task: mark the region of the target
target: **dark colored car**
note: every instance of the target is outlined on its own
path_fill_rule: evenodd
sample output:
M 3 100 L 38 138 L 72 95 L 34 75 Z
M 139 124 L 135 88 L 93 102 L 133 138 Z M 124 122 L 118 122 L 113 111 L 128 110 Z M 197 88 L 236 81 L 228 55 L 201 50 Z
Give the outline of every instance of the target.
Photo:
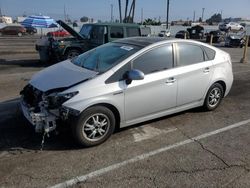
M 31 35 L 35 35 L 33 34 L 37 33 L 37 29 L 33 27 L 25 27 L 26 31 L 26 33 L 30 34 Z
M 225 46 L 228 47 L 243 47 L 244 43 L 244 40 L 242 36 L 236 35 L 229 35 L 225 40 Z
M 25 33 L 26 35 L 26 29 L 24 27 L 15 25 L 9 26 L 11 25 L 7 26 L 6 26 L 0 29 L 0 36 L 3 35 L 16 35 L 20 37 L 24 35 Z
M 210 31 L 206 36 L 206 42 L 210 42 L 211 36 L 212 34 L 213 36 L 212 42 L 215 43 L 221 42 L 223 39 L 223 33 L 219 30 L 213 30 L 215 31 Z
M 184 39 L 185 37 L 185 33 L 186 35 L 186 39 L 189 39 L 190 37 L 189 32 L 184 30 L 181 30 L 177 32 L 175 36 L 175 38 L 179 38 Z
M 238 47 L 243 48 L 241 47 L 245 46 L 246 40 L 244 36 L 238 35 L 229 35 L 225 40 L 225 46 L 228 47 Z M 248 42 L 248 48 L 250 45 L 250 39 Z
M 189 33 L 190 39 L 202 39 L 204 36 L 204 27 L 200 26 L 201 25 L 197 25 L 190 28 L 187 28 L 187 30 Z
M 115 40 L 128 37 L 141 36 L 140 26 L 136 24 L 106 23 L 96 23 L 84 24 L 81 29 L 79 33 L 62 21 L 60 20 L 56 22 L 63 27 L 66 31 L 70 33 L 73 37 L 69 37 L 56 40 L 51 40 L 49 52 L 50 56 L 57 61 L 67 59 L 71 59 L 80 54 L 101 45 Z M 35 48 L 39 50 L 39 45 Z

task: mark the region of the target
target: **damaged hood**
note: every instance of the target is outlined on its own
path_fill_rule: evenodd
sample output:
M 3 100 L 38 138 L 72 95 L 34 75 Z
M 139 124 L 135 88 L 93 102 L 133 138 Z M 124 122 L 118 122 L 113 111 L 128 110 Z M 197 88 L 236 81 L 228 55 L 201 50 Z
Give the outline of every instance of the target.
M 29 83 L 33 86 L 41 91 L 45 92 L 52 89 L 63 88 L 67 87 L 66 88 L 88 79 L 92 78 L 98 74 L 98 72 L 96 72 L 86 69 L 83 68 L 73 64 L 70 60 L 66 60 L 62 62 L 49 67 L 39 72 L 33 76 Z
M 64 22 L 61 20 L 57 20 L 59 21 L 55 21 L 61 26 L 68 32 L 73 36 L 79 40 L 84 40 L 85 38 L 77 32 Z

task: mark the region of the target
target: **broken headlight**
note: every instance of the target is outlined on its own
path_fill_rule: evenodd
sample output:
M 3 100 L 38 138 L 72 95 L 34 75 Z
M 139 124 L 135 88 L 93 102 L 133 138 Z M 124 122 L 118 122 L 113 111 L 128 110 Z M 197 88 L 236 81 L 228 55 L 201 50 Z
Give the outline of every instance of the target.
M 59 108 L 62 104 L 73 97 L 79 93 L 80 92 L 76 91 L 75 92 L 60 94 L 62 93 L 52 94 L 47 97 L 48 107 L 51 109 Z

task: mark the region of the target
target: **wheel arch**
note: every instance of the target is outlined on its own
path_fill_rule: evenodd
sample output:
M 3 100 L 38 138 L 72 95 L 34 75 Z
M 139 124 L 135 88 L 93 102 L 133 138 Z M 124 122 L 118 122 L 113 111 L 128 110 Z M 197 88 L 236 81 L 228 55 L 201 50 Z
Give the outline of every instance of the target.
M 223 88 L 223 94 L 225 97 L 226 89 L 227 89 L 226 84 L 223 80 L 219 80 L 215 82 L 212 84 L 212 85 L 216 83 L 219 83 Z
M 99 103 L 92 105 L 87 108 L 86 109 L 81 112 L 83 112 L 87 109 L 91 108 L 92 107 L 98 106 L 102 106 L 107 108 L 112 111 L 113 115 L 114 113 L 116 123 L 115 128 L 117 131 L 120 127 L 120 123 L 121 117 L 119 110 L 113 105 L 108 103 Z
M 74 46 L 73 47 L 69 46 L 70 47 L 66 47 L 66 49 L 64 51 L 63 55 L 65 56 L 68 52 L 70 50 L 78 50 L 81 54 L 82 50 L 80 47 Z

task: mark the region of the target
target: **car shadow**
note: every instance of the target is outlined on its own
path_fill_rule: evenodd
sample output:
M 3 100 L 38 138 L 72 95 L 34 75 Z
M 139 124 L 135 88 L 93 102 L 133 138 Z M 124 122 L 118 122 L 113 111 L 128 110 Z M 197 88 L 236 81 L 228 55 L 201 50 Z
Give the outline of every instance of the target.
M 49 137 L 45 136 L 45 141 L 42 149 L 41 145 L 43 134 L 39 133 L 35 133 L 34 129 L 30 123 L 26 120 L 21 111 L 20 104 L 20 98 L 16 98 L 16 99 L 0 102 L 0 151 L 5 151 L 9 152 L 17 150 L 22 151 L 22 150 L 35 151 L 40 151 L 41 149 L 47 151 L 72 150 L 81 149 L 85 149 L 80 146 L 75 142 L 73 138 L 69 126 L 63 129 L 57 134 L 52 132 Z M 194 109 L 163 117 L 152 120 L 134 125 L 121 129 L 117 129 L 115 133 L 121 132 L 127 130 L 142 126 L 149 123 L 153 123 L 164 120 L 164 119 L 173 117 L 188 112 L 192 112 L 197 113 L 201 112 L 199 108 Z
M 0 102 L 0 151 L 5 151 L 9 152 L 14 150 L 18 150 L 41 151 L 41 145 L 43 134 L 35 133 L 34 129 L 30 123 L 24 118 L 21 111 L 19 101 L 20 103 L 20 97 L 9 101 Z M 80 147 L 76 145 L 69 129 L 65 129 L 57 135 L 55 133 L 50 135 L 50 137 L 45 136 L 45 140 L 43 150 L 65 150 L 80 149 Z
M 43 68 L 44 66 L 44 68 L 49 66 L 53 64 L 54 63 L 49 62 L 47 63 L 43 63 L 41 62 L 37 59 L 32 59 L 16 60 L 12 60 L 0 59 L 0 65 L 7 65 L 11 66 L 15 65 L 13 66 L 26 67 Z

